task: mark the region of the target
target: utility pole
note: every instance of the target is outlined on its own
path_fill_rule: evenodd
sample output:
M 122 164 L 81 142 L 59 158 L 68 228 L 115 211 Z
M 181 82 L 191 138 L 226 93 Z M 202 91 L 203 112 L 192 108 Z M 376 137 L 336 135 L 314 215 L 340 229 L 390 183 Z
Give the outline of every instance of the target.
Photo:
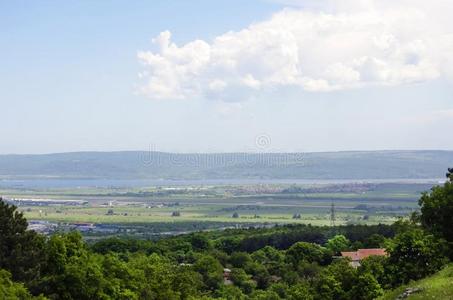
M 335 227 L 335 222 L 336 218 L 335 213 L 335 206 L 333 201 L 332 200 L 330 215 L 330 223 L 331 227 Z

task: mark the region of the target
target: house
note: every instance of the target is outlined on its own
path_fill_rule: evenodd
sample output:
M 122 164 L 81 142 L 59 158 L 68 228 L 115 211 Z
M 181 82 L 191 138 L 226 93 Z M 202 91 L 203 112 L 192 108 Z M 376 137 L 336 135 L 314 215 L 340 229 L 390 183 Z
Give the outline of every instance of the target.
M 224 268 L 223 273 L 224 283 L 225 285 L 229 285 L 232 284 L 231 277 L 231 270 L 227 268 Z
M 387 254 L 385 249 L 381 248 L 377 248 L 373 249 L 358 249 L 357 251 L 353 252 L 341 252 L 341 257 L 349 257 L 351 260 L 351 266 L 356 267 L 356 268 L 360 266 L 360 261 L 370 256 L 386 256 Z

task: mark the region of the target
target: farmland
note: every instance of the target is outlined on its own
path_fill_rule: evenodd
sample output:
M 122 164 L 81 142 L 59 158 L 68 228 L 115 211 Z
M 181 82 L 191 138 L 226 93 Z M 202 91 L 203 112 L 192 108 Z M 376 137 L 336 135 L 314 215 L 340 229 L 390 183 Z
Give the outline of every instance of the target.
M 430 189 L 434 182 L 420 183 L 363 183 L 321 184 L 277 184 L 205 185 L 159 186 L 138 188 L 112 187 L 42 188 L 6 188 L 0 191 L 4 198 L 50 199 L 87 201 L 82 205 L 66 205 L 43 202 L 36 205 L 16 203 L 28 219 L 34 221 L 48 221 L 55 224 L 66 224 L 89 223 L 97 225 L 115 225 L 116 230 L 107 230 L 109 234 L 123 232 L 145 234 L 149 232 L 157 233 L 166 232 L 176 233 L 197 230 L 233 227 L 264 226 L 292 223 L 319 225 L 331 225 L 332 203 L 335 225 L 354 224 L 389 224 L 417 209 L 417 200 L 422 192 Z M 95 235 L 97 230 L 87 230 L 87 234 Z

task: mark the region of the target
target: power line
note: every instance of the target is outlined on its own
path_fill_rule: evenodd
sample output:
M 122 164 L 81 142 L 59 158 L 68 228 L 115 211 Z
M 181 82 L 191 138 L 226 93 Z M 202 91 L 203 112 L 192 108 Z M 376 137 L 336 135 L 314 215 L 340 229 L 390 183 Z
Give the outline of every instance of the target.
M 336 218 L 335 213 L 335 205 L 333 201 L 332 201 L 330 213 L 330 224 L 333 228 L 335 225 Z

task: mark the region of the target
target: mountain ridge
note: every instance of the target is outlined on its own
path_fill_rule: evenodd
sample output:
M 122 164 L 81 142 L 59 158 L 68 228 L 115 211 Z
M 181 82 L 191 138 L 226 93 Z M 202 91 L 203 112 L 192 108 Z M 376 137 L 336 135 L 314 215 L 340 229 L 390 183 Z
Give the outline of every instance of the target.
M 0 174 L 1 178 L 48 176 L 52 177 L 72 178 L 171 179 L 283 179 L 367 179 L 406 178 L 411 179 L 434 178 L 442 178 L 447 168 L 453 166 L 453 151 L 443 150 L 379 150 L 373 151 L 306 152 L 302 153 L 247 153 L 243 152 L 227 153 L 177 153 L 154 151 L 92 151 L 40 154 L 8 154 L 0 155 Z

